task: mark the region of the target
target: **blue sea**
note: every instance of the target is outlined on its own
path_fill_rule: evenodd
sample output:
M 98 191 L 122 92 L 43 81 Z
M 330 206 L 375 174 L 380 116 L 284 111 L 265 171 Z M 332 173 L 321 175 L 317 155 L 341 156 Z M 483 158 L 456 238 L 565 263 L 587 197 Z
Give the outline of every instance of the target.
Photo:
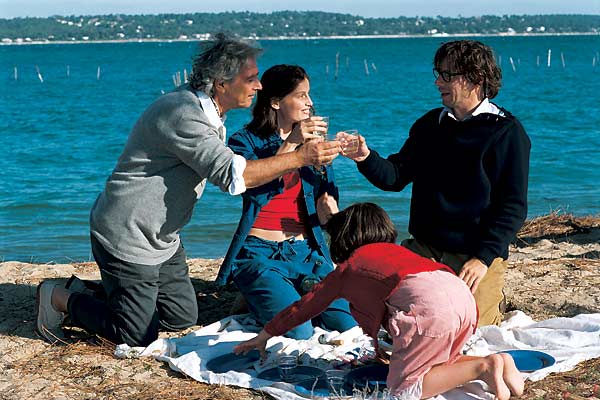
M 0 46 L 0 128 L 2 140 L 0 166 L 0 261 L 53 262 L 90 261 L 88 213 L 118 158 L 130 130 L 140 113 L 160 94 L 173 89 L 173 75 L 190 69 L 190 62 L 197 49 L 197 43 L 177 42 L 169 43 L 101 43 Z M 520 118 L 532 140 L 529 203 L 529 218 L 559 210 L 579 215 L 600 214 L 600 36 L 492 37 L 478 38 L 494 48 L 504 73 L 503 87 L 495 101 Z M 368 145 L 385 155 L 398 151 L 415 119 L 440 103 L 431 68 L 432 55 L 445 38 L 402 38 L 394 39 L 295 40 L 259 42 L 266 52 L 259 60 L 261 71 L 276 63 L 295 63 L 304 66 L 311 76 L 312 96 L 319 114 L 329 116 L 332 130 L 356 128 L 367 138 Z M 214 187 L 208 187 L 183 235 L 188 257 L 216 258 L 224 255 L 240 215 L 241 198 L 224 194 Z M 375 190 L 357 171 L 353 162 L 339 157 L 334 162 L 343 207 L 358 201 L 377 202 L 389 212 L 403 237 L 407 235 L 410 187 L 399 193 Z M 227 131 L 234 132 L 250 119 L 248 109 L 228 112 Z M 548 50 L 552 55 L 548 67 Z

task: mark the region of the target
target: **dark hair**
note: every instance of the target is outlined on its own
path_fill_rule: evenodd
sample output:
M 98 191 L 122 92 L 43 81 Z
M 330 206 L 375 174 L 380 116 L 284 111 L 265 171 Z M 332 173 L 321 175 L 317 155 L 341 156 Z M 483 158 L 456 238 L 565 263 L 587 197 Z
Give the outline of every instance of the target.
M 330 251 L 332 260 L 337 263 L 343 262 L 348 259 L 354 250 L 364 245 L 374 243 L 395 243 L 397 236 L 397 232 L 391 220 L 386 212 L 376 204 L 368 202 L 354 204 L 332 216 L 326 225 L 326 229 L 330 237 Z
M 478 41 L 472 40 L 460 40 L 445 43 L 438 49 L 435 55 L 433 63 L 435 69 L 440 70 L 442 63 L 446 62 L 450 72 L 461 73 L 471 83 L 482 86 L 484 96 L 490 98 L 494 98 L 498 93 L 501 86 L 502 73 L 500 68 L 496 63 L 492 49 L 488 46 Z
M 249 60 L 257 57 L 262 53 L 262 49 L 253 46 L 250 42 L 222 33 L 217 33 L 212 40 L 201 44 L 202 50 L 193 60 L 192 72 L 189 79 L 190 85 L 194 90 L 200 90 L 209 96 L 213 96 L 213 85 L 216 80 L 229 81 L 236 77 L 239 73 L 241 69 Z
M 293 65 L 279 64 L 271 67 L 264 72 L 261 79 L 262 90 L 258 91 L 256 102 L 252 111 L 253 118 L 246 126 L 247 129 L 261 137 L 266 137 L 272 135 L 277 129 L 276 111 L 271 107 L 271 103 L 282 99 L 295 90 L 302 81 L 309 78 L 307 73 L 301 66 Z

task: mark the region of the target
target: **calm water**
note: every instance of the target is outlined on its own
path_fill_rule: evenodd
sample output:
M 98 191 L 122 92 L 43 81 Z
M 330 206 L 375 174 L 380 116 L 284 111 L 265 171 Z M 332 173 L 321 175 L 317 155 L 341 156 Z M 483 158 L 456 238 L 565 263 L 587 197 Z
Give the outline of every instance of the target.
M 144 108 L 163 91 L 173 89 L 172 74 L 188 67 L 197 44 L 185 43 L 127 43 L 104 44 L 0 46 L 0 125 L 3 155 L 0 160 L 0 260 L 59 262 L 89 259 L 88 218 L 90 208 L 117 160 L 130 128 Z M 514 113 L 523 123 L 532 140 L 529 204 L 529 218 L 559 209 L 579 215 L 600 214 L 600 36 L 544 37 L 491 37 L 482 39 L 495 48 L 504 72 L 503 88 L 495 101 Z M 332 129 L 357 128 L 367 137 L 369 145 L 384 154 L 397 151 L 414 120 L 428 110 L 440 104 L 431 70 L 431 57 L 443 38 L 416 38 L 411 39 L 322 40 L 316 41 L 265 41 L 260 44 L 267 50 L 258 63 L 262 70 L 276 63 L 296 63 L 304 66 L 312 77 L 312 93 L 319 113 L 330 116 Z M 194 216 L 183 235 L 189 257 L 223 257 L 238 220 L 241 208 L 241 198 L 221 194 L 215 187 L 209 187 L 196 208 Z M 400 193 L 381 192 L 369 185 L 349 160 L 339 158 L 334 161 L 341 193 L 341 207 L 360 201 L 372 201 L 380 204 L 391 214 L 401 233 L 406 231 L 410 189 Z M 227 124 L 230 133 L 239 128 L 250 118 L 247 109 L 229 112 Z M 339 56 L 339 76 L 334 80 L 336 52 Z M 551 68 L 546 67 L 548 49 L 552 49 Z M 39 67 L 44 83 L 38 79 L 35 65 Z M 365 73 L 364 59 L 369 67 L 369 74 Z

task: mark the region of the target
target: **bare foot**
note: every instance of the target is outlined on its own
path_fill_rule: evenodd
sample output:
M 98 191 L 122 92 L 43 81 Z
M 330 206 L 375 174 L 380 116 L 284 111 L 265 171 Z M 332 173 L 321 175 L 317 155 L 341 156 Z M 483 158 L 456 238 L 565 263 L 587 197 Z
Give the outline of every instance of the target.
M 524 390 L 524 380 L 517 368 L 511 355 L 506 353 L 499 353 L 503 358 L 504 365 L 503 376 L 504 381 L 512 393 L 513 394 L 518 397 L 522 395 Z
M 499 354 L 492 354 L 484 358 L 486 368 L 479 378 L 483 380 L 490 388 L 492 392 L 496 395 L 496 399 L 501 400 L 508 400 L 510 397 L 510 390 L 504 381 L 503 375 L 504 369 L 504 358 Z

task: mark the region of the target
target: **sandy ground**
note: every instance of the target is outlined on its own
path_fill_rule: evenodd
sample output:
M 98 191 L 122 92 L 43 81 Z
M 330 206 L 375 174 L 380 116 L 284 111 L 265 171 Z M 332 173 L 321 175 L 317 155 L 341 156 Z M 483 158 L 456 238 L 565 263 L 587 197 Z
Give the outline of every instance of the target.
M 35 290 L 38 283 L 47 278 L 67 278 L 73 274 L 83 279 L 99 279 L 97 269 L 94 263 L 68 264 L 32 264 L 8 261 L 0 264 L 0 399 L 166 399 L 170 398 L 203 399 L 265 399 L 263 394 L 242 389 L 204 385 L 186 378 L 170 370 L 167 365 L 150 359 L 136 360 L 118 360 L 113 357 L 114 345 L 84 336 L 82 340 L 69 345 L 47 344 L 36 335 L 33 328 L 34 318 Z M 530 221 L 525 225 L 511 251 L 506 290 L 508 310 L 519 309 L 539 320 L 557 316 L 572 316 L 582 313 L 600 313 L 600 217 L 577 218 L 553 214 Z M 227 315 L 236 294 L 232 289 L 218 290 L 213 282 L 221 260 L 191 259 L 189 263 L 192 280 L 197 291 L 200 311 L 198 323 L 202 327 Z

